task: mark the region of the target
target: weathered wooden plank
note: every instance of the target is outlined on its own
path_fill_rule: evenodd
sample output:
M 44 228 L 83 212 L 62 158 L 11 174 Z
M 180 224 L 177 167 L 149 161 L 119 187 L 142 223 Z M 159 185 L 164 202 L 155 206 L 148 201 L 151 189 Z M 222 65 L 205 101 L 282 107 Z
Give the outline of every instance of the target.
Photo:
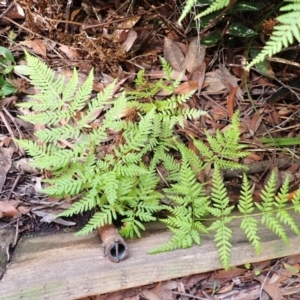
M 86 296 L 105 293 L 169 279 L 221 268 L 216 249 L 213 244 L 213 237 L 207 237 L 203 238 L 201 247 L 195 246 L 189 249 L 181 250 L 153 255 L 148 255 L 147 251 L 167 241 L 171 234 L 165 231 L 156 231 L 147 234 L 141 239 L 129 242 L 130 255 L 128 259 L 119 263 L 112 263 L 102 256 L 99 240 L 95 233 L 84 237 L 76 237 L 71 233 L 32 238 L 21 241 L 7 270 L 0 284 L 0 299 L 4 300 L 31 299 L 52 299 L 59 300 L 74 299 Z M 233 225 L 234 230 L 233 245 L 231 260 L 232 266 L 300 253 L 299 243 L 300 239 L 289 231 L 290 244 L 286 245 L 273 234 L 265 229 L 260 230 L 263 242 L 263 252 L 258 258 L 246 240 L 241 230 Z M 297 221 L 300 226 L 300 218 L 298 217 Z

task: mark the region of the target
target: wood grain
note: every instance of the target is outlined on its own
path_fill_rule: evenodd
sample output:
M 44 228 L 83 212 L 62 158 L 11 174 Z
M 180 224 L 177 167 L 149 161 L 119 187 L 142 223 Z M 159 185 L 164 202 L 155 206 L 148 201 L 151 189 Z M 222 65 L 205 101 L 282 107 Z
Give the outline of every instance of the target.
M 171 234 L 164 230 L 153 230 L 141 239 L 129 241 L 129 258 L 119 263 L 113 263 L 103 257 L 98 236 L 94 234 L 83 237 L 76 237 L 71 233 L 32 238 L 21 241 L 0 283 L 0 299 L 4 300 L 31 299 L 53 299 L 58 300 L 75 299 L 86 296 L 105 293 L 174 278 L 221 268 L 212 237 L 203 237 L 201 247 L 195 246 L 189 249 L 181 250 L 153 255 L 148 255 L 147 251 L 167 241 Z M 233 249 L 231 259 L 231 265 L 240 265 L 250 262 L 254 262 L 296 254 L 300 254 L 299 238 L 289 231 L 290 244 L 286 245 L 266 229 L 262 228 L 259 232 L 263 242 L 263 252 L 258 258 L 237 225 L 233 224 L 234 235 L 233 240 Z M 300 218 L 296 216 L 298 227 L 300 224 Z

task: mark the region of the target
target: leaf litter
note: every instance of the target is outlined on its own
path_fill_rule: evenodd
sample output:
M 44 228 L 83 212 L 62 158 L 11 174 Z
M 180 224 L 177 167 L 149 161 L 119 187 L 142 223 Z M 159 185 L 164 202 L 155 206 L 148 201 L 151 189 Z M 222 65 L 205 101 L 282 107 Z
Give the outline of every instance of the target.
M 1 101 L 1 112 L 0 153 L 1 157 L 0 174 L 1 197 L 0 202 L 0 220 L 17 227 L 19 231 L 32 232 L 43 230 L 58 231 L 74 222 L 61 224 L 53 224 L 53 215 L 68 207 L 73 199 L 50 199 L 41 194 L 41 177 L 52 176 L 39 170 L 33 170 L 24 158 L 24 153 L 13 143 L 13 138 L 31 136 L 35 128 L 18 118 L 16 114 L 31 113 L 18 111 L 14 104 L 27 96 L 36 93 L 19 70 L 23 70 L 23 49 L 39 56 L 60 74 L 66 74 L 74 68 L 78 70 L 80 80 L 84 80 L 93 66 L 95 72 L 94 91 L 100 91 L 117 77 L 119 81 L 116 92 L 132 88 L 132 82 L 136 73 L 142 68 L 150 82 L 164 77 L 157 57 L 162 54 L 174 69 L 173 79 L 182 75 L 182 82 L 176 92 L 182 94 L 197 90 L 188 105 L 194 108 L 208 110 L 209 117 L 187 122 L 184 129 L 179 129 L 186 137 L 190 135 L 203 139 L 205 130 L 225 129 L 234 111 L 239 108 L 241 114 L 242 142 L 248 144 L 252 152 L 243 162 L 251 167 L 248 173 L 258 201 L 263 184 L 273 168 L 279 179 L 291 173 L 291 193 L 299 187 L 299 174 L 300 160 L 298 154 L 299 147 L 290 143 L 284 148 L 277 146 L 276 140 L 287 137 L 292 141 L 299 138 L 299 100 L 295 89 L 299 88 L 299 71 L 296 66 L 290 65 L 283 70 L 281 63 L 267 63 L 264 67 L 265 75 L 258 72 L 250 72 L 245 79 L 242 63 L 245 59 L 244 53 L 239 45 L 221 51 L 216 44 L 210 47 L 199 45 L 198 33 L 194 31 L 187 33 L 178 26 L 177 21 L 180 14 L 178 1 L 145 1 L 139 6 L 129 1 L 110 1 L 106 3 L 102 1 L 76 1 L 68 8 L 65 1 L 59 0 L 54 2 L 21 0 L 9 6 L 0 7 L 3 16 L 0 21 L 1 33 L 1 45 L 10 49 L 17 62 L 11 76 L 7 79 L 16 89 L 17 100 L 4 97 Z M 214 294 L 217 299 L 246 299 L 247 292 L 254 299 L 267 294 L 272 300 L 299 293 L 297 289 L 299 266 L 299 259 L 287 258 L 286 262 L 282 260 L 269 262 L 261 268 L 259 264 L 246 269 L 244 265 L 225 274 L 221 271 L 195 275 L 184 278 L 152 285 L 146 288 L 116 292 L 114 299 L 183 299 L 206 299 Z M 238 190 L 241 185 L 238 172 L 224 173 L 229 192 L 232 185 Z M 273 21 L 269 19 L 261 30 L 266 33 Z M 222 23 L 214 23 L 210 29 L 219 31 Z M 262 138 L 270 137 L 274 144 L 264 144 Z M 97 123 L 102 116 L 100 110 L 93 121 Z M 204 179 L 210 181 L 211 173 L 208 169 Z M 97 296 L 100 299 L 111 299 L 107 296 Z

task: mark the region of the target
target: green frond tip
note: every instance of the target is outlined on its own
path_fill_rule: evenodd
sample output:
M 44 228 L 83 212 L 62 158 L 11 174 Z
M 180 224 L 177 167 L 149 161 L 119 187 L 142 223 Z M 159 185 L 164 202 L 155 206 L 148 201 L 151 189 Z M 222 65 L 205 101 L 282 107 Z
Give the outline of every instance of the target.
M 269 40 L 258 55 L 246 66 L 246 70 L 250 70 L 250 68 L 259 63 L 263 61 L 267 57 L 271 57 L 282 50 L 284 46 L 287 47 L 293 43 L 295 39 L 300 43 L 300 20 L 299 16 L 300 12 L 300 6 L 298 1 L 284 0 L 287 2 L 294 2 L 288 4 L 284 6 L 279 10 L 284 11 L 288 11 L 280 15 L 277 19 L 279 23 L 274 27 L 273 32 Z
M 183 19 L 191 12 L 193 7 L 198 1 L 199 0 L 187 0 L 185 4 L 181 15 L 178 21 L 179 23 L 182 22 Z
M 214 2 L 205 10 L 196 16 L 195 19 L 197 19 L 205 16 L 218 10 L 220 10 L 229 5 L 230 1 L 231 0 L 214 0 Z

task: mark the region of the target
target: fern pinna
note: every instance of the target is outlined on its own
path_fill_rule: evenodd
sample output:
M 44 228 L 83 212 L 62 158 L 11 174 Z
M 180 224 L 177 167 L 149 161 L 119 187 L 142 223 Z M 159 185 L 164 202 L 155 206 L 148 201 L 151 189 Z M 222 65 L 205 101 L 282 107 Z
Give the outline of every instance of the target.
M 230 266 L 231 238 L 233 233 L 230 224 L 233 219 L 240 218 L 242 230 L 258 254 L 261 250 L 261 243 L 257 231 L 259 224 L 266 226 L 287 243 L 287 236 L 283 225 L 289 226 L 299 236 L 299 229 L 289 213 L 290 208 L 300 214 L 300 192 L 295 193 L 292 207 L 287 207 L 288 191 L 287 179 L 278 195 L 275 194 L 275 176 L 271 176 L 262 195 L 263 202 L 254 205 L 249 183 L 244 175 L 241 195 L 238 208 L 242 216 L 236 216 L 230 204 L 221 174 L 221 169 L 246 168 L 237 161 L 249 154 L 239 140 L 240 135 L 238 113 L 234 114 L 230 128 L 223 133 L 217 130 L 216 135 L 212 136 L 206 131 L 206 142 L 190 137 L 201 155 L 197 155 L 185 145 L 175 131 L 175 126 L 184 126 L 184 120 L 188 118 L 196 118 L 207 113 L 193 109 L 182 109 L 181 104 L 187 101 L 192 94 L 184 95 L 173 95 L 156 101 L 154 97 L 158 90 L 165 89 L 169 94 L 180 84 L 180 80 L 173 81 L 171 67 L 162 59 L 162 65 L 166 75 L 165 82 L 159 81 L 153 84 L 148 83 L 140 73 L 136 81 L 136 91 L 122 93 L 114 97 L 115 82 L 111 84 L 94 98 L 90 99 L 93 82 L 92 71 L 82 86 L 78 87 L 78 76 L 76 70 L 67 84 L 62 76 L 55 79 L 54 72 L 41 61 L 26 53 L 30 77 L 32 82 L 41 93 L 32 97 L 32 101 L 18 104 L 32 110 L 32 114 L 21 117 L 25 120 L 45 127 L 35 133 L 37 141 L 27 140 L 18 140 L 19 145 L 34 157 L 34 166 L 51 172 L 52 177 L 44 180 L 47 185 L 43 192 L 59 198 L 76 196 L 81 198 L 59 216 L 69 216 L 91 210 L 96 212 L 85 227 L 76 234 L 86 234 L 100 226 L 111 223 L 119 217 L 122 221 L 121 234 L 126 237 L 140 236 L 145 222 L 154 221 L 158 212 L 167 210 L 168 216 L 162 220 L 173 233 L 172 239 L 151 253 L 189 247 L 194 243 L 201 245 L 201 235 L 213 233 L 221 261 L 226 269 Z M 197 181 L 197 175 L 209 165 L 213 165 L 214 169 L 211 195 L 206 193 L 205 185 Z M 159 169 L 164 169 L 166 175 L 163 179 L 167 187 L 162 189 Z M 163 204 L 162 197 L 171 200 L 170 206 Z M 212 217 L 212 223 L 208 226 L 205 221 Z M 126 118 L 132 112 L 134 118 Z

